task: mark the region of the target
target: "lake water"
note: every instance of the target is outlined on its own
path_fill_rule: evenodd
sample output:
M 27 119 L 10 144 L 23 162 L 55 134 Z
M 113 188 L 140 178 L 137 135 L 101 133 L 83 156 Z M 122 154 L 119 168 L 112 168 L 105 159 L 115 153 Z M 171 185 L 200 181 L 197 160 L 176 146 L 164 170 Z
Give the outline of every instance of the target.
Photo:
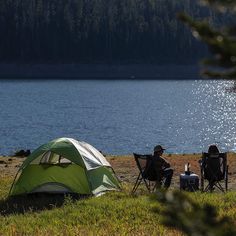
M 70 137 L 88 142 L 105 153 L 118 154 L 128 154 L 133 152 L 150 153 L 156 144 L 161 144 L 167 147 L 167 153 L 198 153 L 207 150 L 208 144 L 217 143 L 222 151 L 236 150 L 236 93 L 226 92 L 233 82 L 208 80 L 157 81 L 118 80 L 114 81 L 102 80 L 79 80 L 33 80 L 0 80 L 0 109 L 1 113 L 0 132 L 0 154 L 10 154 L 19 149 L 35 149 L 40 145 L 58 137 Z

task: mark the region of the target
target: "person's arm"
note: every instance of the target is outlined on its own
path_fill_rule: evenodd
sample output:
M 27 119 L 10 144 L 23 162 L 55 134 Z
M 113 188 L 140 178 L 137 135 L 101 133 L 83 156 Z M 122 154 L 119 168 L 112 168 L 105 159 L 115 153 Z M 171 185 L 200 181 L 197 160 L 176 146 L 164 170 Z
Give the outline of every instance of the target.
M 164 158 L 160 158 L 162 159 L 162 167 L 165 168 L 170 168 L 170 165 Z

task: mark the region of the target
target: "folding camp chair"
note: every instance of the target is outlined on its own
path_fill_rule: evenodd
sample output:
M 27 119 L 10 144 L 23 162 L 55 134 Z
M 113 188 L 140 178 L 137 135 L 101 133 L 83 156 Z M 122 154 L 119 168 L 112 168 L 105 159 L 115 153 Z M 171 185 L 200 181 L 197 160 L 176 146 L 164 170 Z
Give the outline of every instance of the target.
M 134 185 L 133 190 L 132 188 L 132 193 L 134 193 L 137 189 L 141 183 L 143 181 L 145 185 L 149 192 L 152 192 L 156 187 L 156 180 L 152 179 L 151 179 L 147 176 L 146 175 L 147 166 L 148 160 L 152 155 L 144 155 L 133 153 L 137 166 L 139 170 L 139 174 Z M 155 181 L 154 183 L 152 182 Z
M 228 172 L 227 157 L 227 153 L 217 153 L 213 154 L 207 153 L 203 153 L 202 155 L 202 159 L 200 160 L 201 176 L 201 190 L 205 192 L 209 191 L 212 192 L 215 188 L 215 187 L 219 189 L 220 191 L 224 192 L 228 190 Z M 208 183 L 205 188 L 204 186 L 204 181 L 207 179 Z

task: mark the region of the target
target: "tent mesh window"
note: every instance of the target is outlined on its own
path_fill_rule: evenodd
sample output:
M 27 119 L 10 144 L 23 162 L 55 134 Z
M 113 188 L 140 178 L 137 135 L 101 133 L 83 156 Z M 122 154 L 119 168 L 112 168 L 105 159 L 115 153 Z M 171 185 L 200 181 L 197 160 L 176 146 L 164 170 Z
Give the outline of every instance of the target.
M 59 164 L 63 163 L 64 165 L 64 163 L 69 164 L 71 163 L 71 161 L 64 157 L 60 155 L 50 151 L 49 151 L 45 153 L 42 157 L 40 161 L 40 164 Z

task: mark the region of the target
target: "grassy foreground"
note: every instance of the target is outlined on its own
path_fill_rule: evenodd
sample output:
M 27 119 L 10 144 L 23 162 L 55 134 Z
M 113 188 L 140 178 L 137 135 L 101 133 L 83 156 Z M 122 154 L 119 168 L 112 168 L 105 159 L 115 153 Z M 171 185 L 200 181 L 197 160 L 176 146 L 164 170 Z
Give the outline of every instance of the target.
M 60 202 L 51 201 L 45 197 L 34 199 L 28 199 L 24 198 L 17 202 L 12 202 L 6 199 L 7 193 L 9 189 L 12 178 L 6 178 L 1 180 L 0 189 L 0 208 L 1 212 L 0 221 L 0 235 L 94 235 L 183 235 L 179 232 L 165 227 L 161 224 L 161 218 L 159 211 L 163 206 L 156 200 L 152 198 L 144 190 L 135 195 L 130 195 L 132 184 L 124 184 L 122 192 L 114 192 L 98 197 L 77 200 L 73 200 L 68 197 Z M 199 192 L 193 193 L 186 193 L 192 198 L 200 204 L 210 203 L 217 207 L 220 217 L 224 216 L 228 216 L 236 223 L 236 192 L 232 191 L 225 194 L 203 194 Z
M 24 159 L 12 157 L 0 157 L 0 235 L 59 235 L 154 235 L 173 236 L 183 235 L 182 233 L 166 227 L 161 224 L 162 218 L 160 212 L 163 207 L 163 203 L 158 202 L 156 195 L 152 198 L 142 187 L 135 196 L 130 193 L 138 173 L 133 157 L 129 156 L 107 156 L 108 160 L 111 164 L 122 182 L 122 191 L 118 192 L 111 192 L 97 198 L 91 198 L 76 200 L 70 198 L 46 197 L 45 196 L 34 198 L 22 198 L 15 201 L 7 199 L 9 189 L 15 174 Z M 220 193 L 208 194 L 203 194 L 199 192 L 191 193 L 185 193 L 200 205 L 209 203 L 215 206 L 220 217 L 226 216 L 230 217 L 236 226 L 236 193 L 235 189 L 236 185 L 236 154 L 229 154 L 230 173 L 229 178 L 230 191 L 225 194 Z M 192 170 L 196 173 L 200 172 L 197 164 L 200 154 L 192 155 L 168 155 L 167 158 L 175 169 L 175 174 L 172 183 L 171 189 L 178 189 L 179 183 L 179 174 L 182 170 L 185 162 L 190 162 Z

